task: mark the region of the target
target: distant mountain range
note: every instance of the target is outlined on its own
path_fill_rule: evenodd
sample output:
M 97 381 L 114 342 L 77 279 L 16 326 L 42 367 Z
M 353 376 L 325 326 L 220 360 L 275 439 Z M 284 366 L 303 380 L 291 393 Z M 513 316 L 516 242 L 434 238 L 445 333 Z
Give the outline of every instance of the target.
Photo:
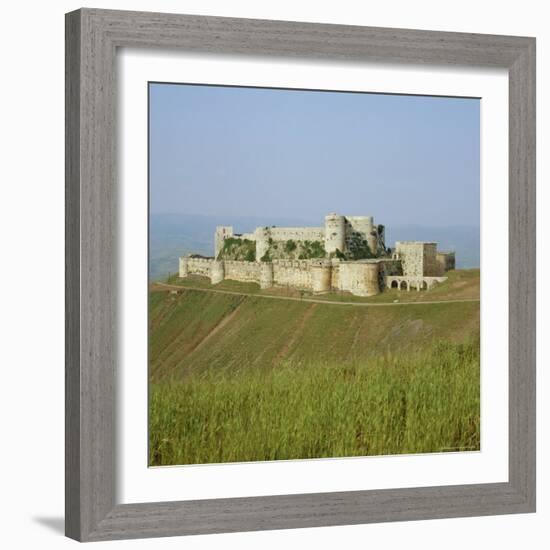
M 152 280 L 159 280 L 178 271 L 178 258 L 184 254 L 195 253 L 211 256 L 214 251 L 214 233 L 216 225 L 233 225 L 237 233 L 250 232 L 258 226 L 274 225 L 283 226 L 321 225 L 320 221 L 275 217 L 261 217 L 209 216 L 182 214 L 152 214 L 150 218 L 149 245 L 149 275 Z M 386 230 L 386 245 L 393 247 L 396 240 L 420 240 L 437 242 L 440 250 L 452 250 L 456 251 L 457 268 L 465 268 L 480 267 L 480 232 L 479 227 L 460 226 L 436 227 L 413 225 L 401 225 L 395 226 L 387 225 Z

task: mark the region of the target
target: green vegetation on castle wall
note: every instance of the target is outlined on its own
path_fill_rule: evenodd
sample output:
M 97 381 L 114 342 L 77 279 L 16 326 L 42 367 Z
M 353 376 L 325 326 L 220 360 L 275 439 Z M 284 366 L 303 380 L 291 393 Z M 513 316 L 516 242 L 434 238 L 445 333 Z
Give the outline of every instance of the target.
M 306 240 L 301 243 L 301 251 L 299 255 L 299 259 L 307 259 L 324 258 L 326 255 L 324 244 L 322 241 L 312 241 Z
M 237 260 L 253 262 L 256 258 L 256 246 L 255 242 L 247 239 L 243 239 L 236 237 L 225 238 L 222 249 L 219 253 L 217 259 Z
M 353 260 L 369 259 L 377 256 L 373 253 L 370 248 L 367 241 L 362 239 L 361 236 L 353 235 L 350 241 L 349 246 L 349 250 L 348 259 Z
M 296 240 L 290 239 L 285 241 L 283 240 L 279 241 L 269 238 L 267 242 L 268 248 L 264 257 L 259 260 L 264 261 L 271 261 L 275 259 L 309 259 L 322 258 L 326 257 L 324 245 L 323 241 Z
M 294 240 L 290 239 L 286 241 L 284 248 L 285 252 L 290 253 L 296 250 L 297 246 L 296 242 Z

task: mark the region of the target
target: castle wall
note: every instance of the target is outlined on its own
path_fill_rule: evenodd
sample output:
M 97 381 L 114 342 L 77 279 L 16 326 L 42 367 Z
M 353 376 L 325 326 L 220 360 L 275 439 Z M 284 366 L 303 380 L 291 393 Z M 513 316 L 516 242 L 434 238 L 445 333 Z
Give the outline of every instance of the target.
M 436 252 L 436 260 L 438 264 L 440 275 L 450 270 L 455 269 L 455 252 Z
M 399 260 L 388 259 L 384 258 L 383 260 L 379 261 L 379 275 L 378 275 L 380 291 L 382 291 L 388 286 L 387 283 L 388 277 L 393 276 L 399 276 L 403 275 L 402 262 Z
M 320 227 L 276 227 L 269 229 L 269 236 L 275 241 L 286 241 L 288 240 L 303 241 L 307 240 L 312 241 L 324 241 L 324 228 Z
M 335 253 L 337 249 L 342 252 L 345 250 L 346 244 L 346 221 L 344 216 L 334 214 L 330 214 L 325 217 L 325 250 L 327 254 Z
M 395 250 L 398 258 L 402 263 L 403 275 L 410 277 L 422 277 L 424 274 L 424 243 L 412 241 L 397 241 Z
M 403 268 L 403 275 L 407 277 L 437 277 L 441 276 L 450 269 L 454 269 L 455 261 L 455 257 L 454 253 L 445 253 L 437 251 L 437 243 L 410 241 L 404 241 L 400 242 L 396 242 L 395 257 L 401 260 Z
M 254 241 L 259 237 L 267 240 L 270 238 L 274 241 L 286 241 L 290 240 L 301 241 L 309 240 L 310 241 L 324 241 L 325 235 L 325 227 L 258 227 L 254 232 L 250 233 L 237 234 L 229 233 L 225 227 L 219 226 L 216 231 L 226 229 L 227 236 L 233 236 Z
M 225 269 L 223 261 L 213 260 L 210 265 L 210 274 L 211 284 L 215 285 L 223 281 L 225 277 Z
M 423 256 L 424 269 L 423 276 L 429 277 L 438 276 L 440 273 L 440 266 L 436 258 L 437 251 L 437 247 L 436 243 L 424 243 L 423 252 Z
M 240 261 L 228 260 L 224 260 L 225 270 L 225 278 L 245 282 L 258 282 L 260 274 L 260 264 L 253 262 Z
M 381 267 L 381 271 L 386 275 L 393 275 L 398 276 L 403 274 L 402 264 L 400 260 L 395 260 L 387 258 L 388 259 L 384 258 L 384 259 L 380 261 Z
M 378 294 L 387 286 L 410 290 L 430 289 L 436 284 L 447 279 L 442 276 L 417 276 L 404 274 L 401 268 L 401 260 L 377 259 L 356 261 L 324 260 L 275 260 L 271 262 L 252 262 L 223 260 L 219 261 L 212 258 L 201 258 L 181 257 L 179 276 L 200 275 L 209 278 L 212 284 L 217 284 L 226 279 L 258 283 L 262 289 L 277 287 L 286 287 L 306 290 L 319 293 L 335 290 L 347 291 L 359 296 L 370 296 Z
M 311 283 L 313 292 L 319 293 L 331 291 L 332 268 L 331 263 L 326 261 L 311 262 Z
M 246 240 L 254 241 L 256 237 L 254 232 L 250 233 L 244 233 L 239 236 L 241 239 Z
M 211 266 L 215 259 L 207 258 L 185 258 L 187 261 L 187 266 L 188 274 L 192 275 L 192 274 L 210 277 L 211 273 Z M 180 277 L 182 276 L 180 273 Z
M 188 258 L 186 257 L 180 257 L 179 260 L 179 277 L 183 278 L 188 276 L 189 272 L 188 267 Z
M 332 259 L 331 264 L 331 289 L 336 290 L 343 290 L 340 283 L 340 259 Z
M 311 267 L 311 261 L 305 260 L 273 260 L 273 281 L 276 286 L 286 286 L 309 290 L 313 290 Z

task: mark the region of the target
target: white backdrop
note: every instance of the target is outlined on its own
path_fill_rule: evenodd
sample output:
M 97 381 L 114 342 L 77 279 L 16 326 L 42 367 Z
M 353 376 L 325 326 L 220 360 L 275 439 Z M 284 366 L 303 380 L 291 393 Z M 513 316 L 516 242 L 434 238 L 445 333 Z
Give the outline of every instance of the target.
M 8 548 L 63 548 L 76 543 L 62 538 L 63 512 L 63 167 L 64 117 L 63 99 L 64 59 L 64 13 L 82 6 L 77 0 L 61 0 L 54 4 L 31 1 L 3 6 L 2 49 L 3 84 L 1 89 L 2 127 L 2 196 L 0 217 L 2 242 L 2 342 L 4 351 L 0 404 L 2 432 L 0 459 L 2 523 L 1 544 Z M 456 4 L 427 0 L 366 3 L 343 0 L 336 2 L 269 0 L 261 2 L 242 0 L 202 0 L 190 1 L 115 0 L 93 2 L 94 7 L 279 19 L 538 36 L 538 141 L 539 280 L 550 267 L 550 251 L 541 234 L 550 234 L 550 221 L 541 214 L 547 210 L 549 192 L 540 183 L 549 179 L 549 160 L 542 155 L 550 149 L 548 107 L 543 100 L 550 95 L 550 32 L 543 2 L 532 0 L 517 2 L 466 0 Z M 539 512 L 534 515 L 460 519 L 346 527 L 309 529 L 110 543 L 114 547 L 165 548 L 169 547 L 245 549 L 262 547 L 327 548 L 366 545 L 390 548 L 453 548 L 497 546 L 502 549 L 523 547 L 542 548 L 550 519 L 548 474 L 539 466 L 548 461 L 548 419 L 550 408 L 540 397 L 550 391 L 550 385 L 541 365 L 550 364 L 548 348 L 542 339 L 550 328 L 544 306 L 548 304 L 549 287 L 539 287 L 539 374 L 538 383 L 539 479 Z

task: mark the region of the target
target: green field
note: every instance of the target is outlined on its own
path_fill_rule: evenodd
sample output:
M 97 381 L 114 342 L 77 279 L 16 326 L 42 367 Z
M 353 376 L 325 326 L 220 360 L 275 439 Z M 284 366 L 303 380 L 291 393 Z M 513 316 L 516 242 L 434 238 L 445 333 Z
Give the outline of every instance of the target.
M 452 451 L 479 449 L 479 302 L 463 302 L 366 307 L 265 298 L 255 295 L 224 294 L 181 287 L 177 294 L 162 289 L 150 292 L 150 408 L 149 413 L 150 465 L 160 465 Z

